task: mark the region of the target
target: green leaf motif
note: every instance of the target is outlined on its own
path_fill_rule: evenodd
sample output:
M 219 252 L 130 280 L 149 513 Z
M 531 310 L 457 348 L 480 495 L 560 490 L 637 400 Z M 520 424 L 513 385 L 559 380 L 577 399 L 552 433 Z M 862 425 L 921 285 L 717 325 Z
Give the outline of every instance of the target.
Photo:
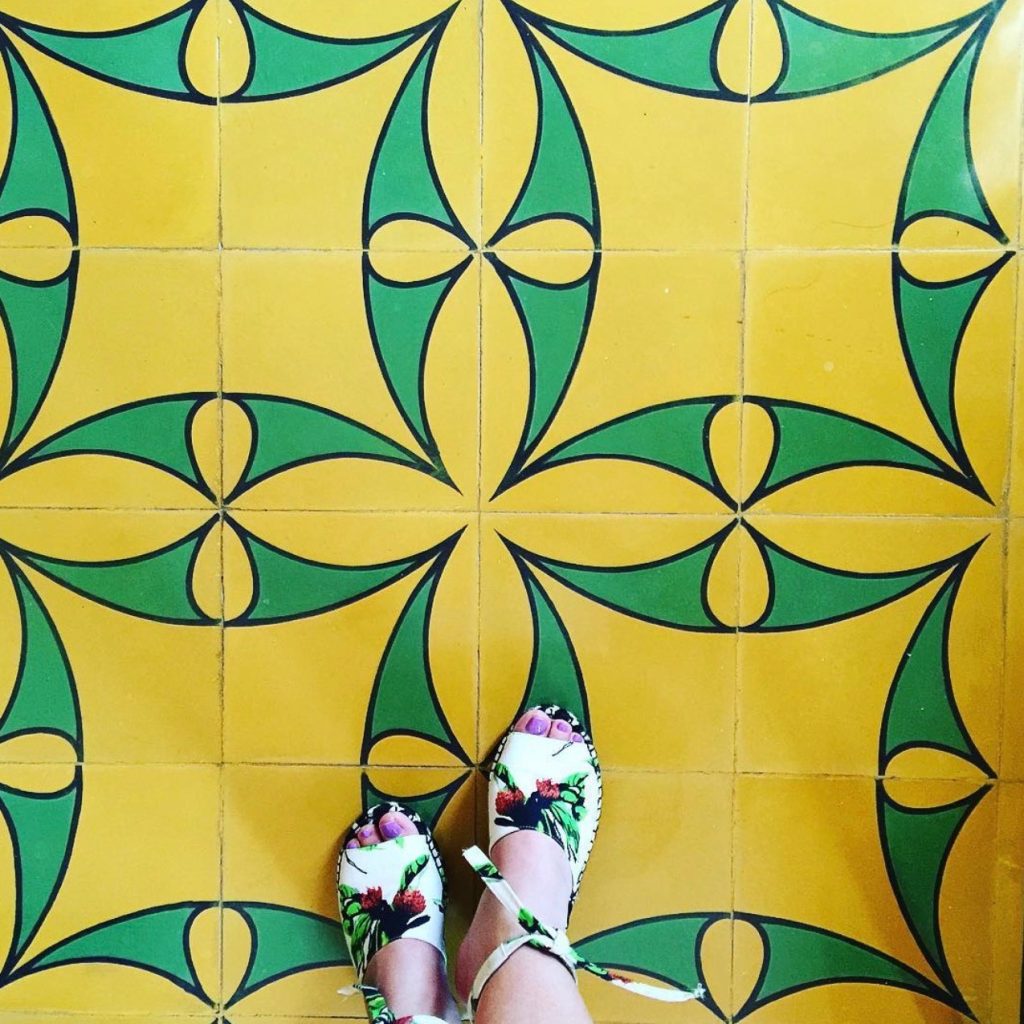
M 398 581 L 433 558 L 439 549 L 435 548 L 386 563 L 354 566 L 325 563 L 297 556 L 260 539 L 231 520 L 248 553 L 254 580 L 254 597 L 250 608 L 232 625 L 257 625 L 294 619 L 333 610 L 368 596 Z
M 922 282 L 910 276 L 902 267 L 897 256 L 893 256 L 896 312 L 905 357 L 919 395 L 932 423 L 947 449 L 965 475 L 976 480 L 962 442 L 954 403 L 955 379 L 961 345 L 971 319 L 987 288 L 1014 254 L 1007 253 L 988 267 L 964 279 L 943 283 Z
M 473 244 L 459 223 L 443 191 L 431 153 L 427 127 L 427 110 L 430 82 L 442 29 L 437 30 L 428 38 L 401 87 L 383 128 L 371 163 L 365 197 L 363 227 L 364 248 L 368 246 L 375 231 L 386 222 L 398 219 L 415 219 L 432 223 L 454 234 L 468 245 Z
M 367 712 L 361 759 L 366 764 L 374 747 L 384 738 L 394 735 L 415 736 L 436 744 L 467 765 L 471 762 L 452 730 L 436 693 L 429 657 L 429 637 L 431 616 L 439 582 L 456 538 L 451 539 L 433 553 L 436 557 L 434 563 L 414 588 L 392 632 L 379 665 Z
M 529 33 L 520 24 L 520 33 L 532 67 L 538 106 L 538 124 L 534 148 L 527 176 L 505 220 L 488 244 L 493 245 L 518 228 L 549 218 L 574 220 L 588 230 L 597 246 L 600 241 L 598 198 L 585 139 L 568 96 L 551 62 Z
M 948 653 L 949 635 L 956 599 L 967 563 L 946 580 L 926 611 L 900 662 L 888 699 L 881 730 L 879 774 L 884 774 L 891 759 L 901 751 L 916 747 L 927 747 L 945 750 L 961 757 L 988 773 L 992 772 L 969 735 L 958 710 L 953 692 Z
M 35 446 L 15 461 L 10 468 L 17 469 L 58 457 L 81 454 L 101 454 L 137 461 L 162 470 L 194 487 L 211 500 L 214 496 L 202 479 L 197 467 L 190 434 L 192 421 L 197 410 L 208 401 L 217 399 L 216 393 L 194 393 L 190 394 L 162 396 L 133 403 L 102 412 L 70 426 Z
M 736 918 L 755 926 L 765 945 L 765 960 L 753 992 L 734 1017 L 736 1021 L 742 1020 L 770 1002 L 818 986 L 848 982 L 871 983 L 898 987 L 929 996 L 948 1005 L 949 1001 L 945 993 L 922 975 L 891 957 L 866 945 L 827 930 L 795 922 L 746 914 L 737 914 Z
M 530 605 L 533 628 L 533 650 L 526 688 L 520 706 L 520 713 L 531 707 L 555 705 L 568 710 L 579 720 L 587 732 L 591 733 L 589 707 L 583 675 L 570 637 L 562 620 L 550 599 L 520 557 L 516 558 Z
M 826 567 L 788 553 L 747 525 L 764 558 L 770 585 L 769 604 L 762 618 L 749 629 L 761 632 L 809 628 L 843 620 L 878 608 L 912 592 L 950 569 L 962 555 L 927 566 L 886 573 L 860 573 Z
M 573 26 L 536 15 L 507 0 L 506 4 L 517 18 L 528 23 L 578 56 L 612 72 L 641 83 L 676 93 L 712 98 L 737 99 L 741 97 L 723 86 L 717 76 L 715 57 L 719 35 L 734 5 L 730 0 L 721 0 L 691 14 L 665 24 L 629 31 L 595 30 Z
M 0 220 L 24 213 L 47 214 L 62 222 L 73 236 L 76 229 L 73 193 L 67 170 L 62 146 L 42 95 L 21 57 L 13 47 L 5 43 L 0 45 L 12 101 L 12 137 L 0 183 Z
M 203 992 L 189 949 L 188 935 L 194 920 L 202 911 L 216 905 L 211 903 L 182 903 L 145 909 L 95 926 L 64 939 L 35 958 L 18 971 L 18 975 L 31 974 L 75 963 L 110 963 L 138 969 L 160 976 L 210 1005 L 212 1001 Z
M 694 547 L 652 562 L 635 565 L 604 567 L 588 567 L 541 556 L 516 548 L 523 559 L 577 592 L 606 606 L 647 622 L 681 629 L 701 631 L 720 631 L 725 628 L 712 617 L 707 607 L 704 591 L 707 575 L 718 549 L 732 527 L 729 526 Z
M 901 235 L 911 221 L 927 216 L 947 216 L 976 225 L 1002 244 L 1008 241 L 986 199 L 977 175 L 971 148 L 970 133 L 971 94 L 979 60 L 993 22 L 990 16 L 982 22 L 963 48 L 946 75 L 928 111 L 915 144 L 907 170 L 895 225 L 894 242 L 898 242 Z
M 252 427 L 253 445 L 249 460 L 238 484 L 228 499 L 233 500 L 242 493 L 270 477 L 291 468 L 327 459 L 344 458 L 370 459 L 402 465 L 427 474 L 434 474 L 433 466 L 382 434 L 346 416 L 301 401 L 268 395 L 225 394 L 225 400 L 234 401 L 244 410 Z
M 31 941 L 47 912 L 64 876 L 75 834 L 81 798 L 81 769 L 77 768 L 72 783 L 63 790 L 50 794 L 26 793 L 0 783 L 0 813 L 11 837 L 15 875 L 14 933 L 5 971 L 13 967 Z
M 396 891 L 402 891 L 406 890 L 427 865 L 429 858 L 428 854 L 423 854 L 407 865 L 403 872 Z
M 364 280 L 368 322 L 376 356 L 390 392 L 405 422 L 435 467 L 430 472 L 443 482 L 451 483 L 444 469 L 429 425 L 425 396 L 425 368 L 428 348 L 435 322 L 448 295 L 470 263 L 469 257 L 438 277 L 412 283 L 389 281 L 373 271 L 368 255 L 364 260 Z
M 232 1007 L 260 988 L 288 976 L 315 969 L 350 964 L 340 924 L 336 921 L 302 910 L 269 904 L 250 902 L 228 902 L 224 907 L 234 910 L 246 920 L 252 933 L 253 951 L 248 968 L 235 992 L 226 997 L 226 1007 Z
M 74 681 L 65 650 L 51 617 L 24 575 L 10 560 L 5 558 L 5 563 L 10 573 L 18 604 L 21 624 L 21 652 L 17 674 L 8 704 L 0 720 L 0 742 L 15 736 L 33 733 L 47 733 L 64 736 L 80 756 L 82 751 L 81 723 Z
M 822 472 L 853 466 L 883 466 L 917 471 L 945 478 L 951 475 L 950 468 L 924 450 L 894 434 L 870 423 L 828 409 L 771 398 L 752 398 L 745 401 L 764 409 L 773 423 L 776 439 L 774 452 L 763 478 L 747 500 L 751 504 L 792 483 Z
M 712 418 L 730 398 L 713 397 L 670 402 L 637 410 L 590 429 L 556 446 L 536 460 L 519 476 L 519 480 L 556 466 L 592 459 L 622 459 L 652 465 L 687 479 L 728 500 L 718 482 L 707 448 L 707 432 Z
M 19 550 L 14 553 L 22 561 L 51 579 L 77 593 L 114 609 L 154 620 L 185 625 L 208 625 L 216 621 L 203 613 L 195 602 L 191 590 L 192 568 L 201 545 L 217 519 L 213 517 L 188 535 L 157 551 L 123 559 L 100 562 L 83 562 L 54 558 Z
M 168 98 L 207 102 L 214 101 L 196 94 L 183 74 L 184 65 L 183 52 L 194 20 L 200 8 L 196 3 L 190 2 L 150 21 L 114 31 L 91 33 L 65 31 L 26 23 L 9 17 L 3 19 L 6 26 L 46 53 L 64 63 L 111 83 Z
M 226 100 L 230 102 L 272 99 L 297 95 L 341 83 L 373 69 L 404 50 L 447 18 L 447 12 L 414 27 L 378 37 L 342 39 L 308 33 L 284 25 L 257 11 L 242 0 L 232 0 L 249 40 L 252 64 L 247 81 L 239 91 Z
M 790 100 L 848 88 L 881 76 L 920 58 L 954 38 L 972 24 L 988 6 L 959 19 L 936 26 L 904 33 L 880 33 L 859 31 L 828 23 L 806 14 L 782 0 L 770 0 L 782 35 L 784 51 L 784 71 L 778 82 L 757 100 Z
M 523 329 L 529 363 L 530 379 L 528 406 L 520 446 L 497 494 L 516 483 L 518 470 L 548 428 L 567 391 L 585 342 L 597 283 L 599 263 L 596 258 L 588 274 L 578 281 L 560 286 L 530 279 L 503 264 L 495 255 L 488 256 L 508 291 Z
M 991 789 L 986 785 L 959 801 L 940 807 L 903 807 L 886 794 L 883 782 L 877 784 L 879 828 L 890 880 L 908 924 L 934 970 L 951 992 L 957 993 L 945 956 L 939 922 L 939 897 L 946 863 L 959 832 L 975 808 Z

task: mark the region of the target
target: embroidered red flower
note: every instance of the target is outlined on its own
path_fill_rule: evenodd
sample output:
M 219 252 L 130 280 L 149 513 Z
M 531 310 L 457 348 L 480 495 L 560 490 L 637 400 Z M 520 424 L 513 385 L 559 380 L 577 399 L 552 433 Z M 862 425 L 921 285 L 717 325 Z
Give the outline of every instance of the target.
M 360 896 L 360 906 L 364 911 L 368 911 L 380 905 L 382 901 L 382 889 L 378 886 L 370 888 Z
M 412 916 L 423 913 L 426 907 L 426 902 L 422 893 L 417 890 L 404 890 L 396 894 L 393 901 L 393 909 L 403 912 Z
M 507 815 L 511 813 L 514 807 L 522 804 L 525 798 L 523 793 L 519 788 L 500 791 L 496 796 L 495 800 L 497 813 L 500 815 Z
M 542 779 L 537 782 L 536 787 L 536 791 L 542 798 L 550 800 L 558 799 L 561 793 L 559 785 L 549 779 Z

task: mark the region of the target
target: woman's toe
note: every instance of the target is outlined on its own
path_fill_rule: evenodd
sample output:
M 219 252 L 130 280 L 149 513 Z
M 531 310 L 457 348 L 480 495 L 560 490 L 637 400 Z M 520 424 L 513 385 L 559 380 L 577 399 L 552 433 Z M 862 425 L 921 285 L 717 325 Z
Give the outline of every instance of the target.
M 356 833 L 356 838 L 360 846 L 365 847 L 375 845 L 382 841 L 376 825 L 368 824 L 359 829 Z
M 404 835 L 413 835 L 417 833 L 417 828 L 405 814 L 397 811 L 391 811 L 381 817 L 378 825 L 379 831 L 384 841 L 392 840 Z
M 357 839 L 353 838 L 345 844 L 345 849 L 357 849 L 361 846 Z
M 571 737 L 571 742 L 576 743 L 580 743 L 584 741 L 582 735 L 576 732 L 572 732 Z
M 516 723 L 515 730 L 537 736 L 547 736 L 551 725 L 551 719 L 545 713 L 535 709 L 524 714 Z
M 552 721 L 548 734 L 550 738 L 568 742 L 571 738 L 572 730 L 570 723 L 561 719 L 557 719 Z

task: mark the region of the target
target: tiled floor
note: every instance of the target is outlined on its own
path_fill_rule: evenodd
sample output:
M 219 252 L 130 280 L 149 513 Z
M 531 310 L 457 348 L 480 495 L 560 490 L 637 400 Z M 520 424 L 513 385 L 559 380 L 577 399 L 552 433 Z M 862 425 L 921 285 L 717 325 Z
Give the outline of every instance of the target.
M 555 699 L 587 718 L 605 762 L 606 816 L 572 930 L 592 957 L 690 987 L 703 980 L 710 998 L 670 1009 L 583 981 L 598 1021 L 910 1022 L 1012 1024 L 1021 1018 L 1021 865 L 1024 836 L 1024 410 L 1024 266 L 1021 262 L 1024 0 L 535 0 L 188 0 L 0 0 L 5 169 L 0 180 L 0 311 L 10 353 L 0 373 L 6 424 L 0 454 L 0 934 L 0 1023 L 312 1020 L 363 1014 L 347 985 L 331 875 L 340 830 L 367 800 L 399 794 L 432 818 L 454 874 L 453 943 L 476 893 L 457 851 L 484 831 L 481 765 L 518 707 Z

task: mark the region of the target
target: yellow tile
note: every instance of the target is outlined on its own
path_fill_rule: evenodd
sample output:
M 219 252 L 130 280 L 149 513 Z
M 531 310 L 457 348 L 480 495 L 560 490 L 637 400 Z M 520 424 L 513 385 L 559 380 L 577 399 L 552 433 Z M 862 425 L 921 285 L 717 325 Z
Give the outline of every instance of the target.
M 88 252 L 82 255 L 67 338 L 50 387 L 0 484 L 0 505 L 76 507 L 205 507 L 208 499 L 187 481 L 140 460 L 174 456 L 183 448 L 188 427 L 182 415 L 176 421 L 132 420 L 130 416 L 159 416 L 160 398 L 196 393 L 195 404 L 217 391 L 219 362 L 217 256 L 211 252 Z M 215 436 L 212 445 L 198 446 L 203 458 L 193 472 L 215 482 L 220 470 Z M 136 406 L 118 421 L 111 412 L 123 406 Z M 139 454 L 137 460 L 114 457 L 116 451 Z M 9 394 L 10 381 L 7 369 L 0 387 Z M 106 414 L 94 428 L 82 422 Z
M 704 472 L 704 403 L 643 413 L 650 407 L 733 395 L 739 390 L 739 261 L 734 254 L 719 252 L 695 254 L 603 254 L 599 267 L 580 267 L 574 254 L 536 253 L 517 258 L 513 270 L 530 278 L 510 278 L 503 249 L 494 261 L 497 271 L 485 268 L 482 310 L 484 342 L 483 500 L 495 494 L 524 449 L 529 454 L 524 477 L 492 498 L 493 510 L 629 512 L 681 511 L 713 514 L 723 508 L 721 499 L 680 472 L 650 464 L 660 456 L 675 460 L 693 474 Z M 564 365 L 543 358 L 560 323 L 576 339 L 585 330 L 576 368 L 567 383 Z M 599 435 L 589 443 L 584 435 L 622 416 L 632 416 L 633 434 L 602 447 Z M 678 444 L 652 448 L 647 417 L 685 418 L 688 434 L 673 424 L 655 428 L 662 434 L 679 429 Z M 593 312 L 586 323 L 587 272 L 597 275 Z M 581 458 L 580 451 L 630 453 L 632 458 Z
M 963 85 L 978 42 L 972 34 L 978 19 L 967 18 L 962 31 L 935 49 L 934 42 L 922 55 L 857 85 L 802 98 L 754 104 L 751 115 L 749 241 L 754 248 L 886 248 L 892 244 L 897 210 L 915 143 L 931 104 L 951 68 L 962 72 L 951 76 L 943 104 L 963 110 Z M 1019 203 L 1019 119 L 1005 114 L 1020 109 L 1020 3 L 1010 3 L 997 16 L 982 47 L 970 99 L 970 142 L 977 179 L 997 221 L 1008 235 L 1015 237 Z M 817 2 L 798 5 L 805 14 L 858 31 L 896 33 L 924 30 L 977 11 L 977 4 L 957 2 L 949 4 L 912 3 L 893 8 L 882 3 L 836 5 Z M 768 33 L 755 44 L 755 78 L 764 78 L 757 65 L 780 61 L 777 34 Z M 960 158 L 960 141 L 948 129 L 940 128 L 950 146 L 936 157 L 942 167 Z M 969 232 L 960 235 L 951 227 L 951 247 L 971 244 Z M 962 211 L 976 216 L 977 200 L 969 200 Z M 839 49 L 840 41 L 821 44 Z
M 994 906 L 994 929 L 998 939 L 994 953 L 992 1019 L 999 1022 L 1006 1021 L 1013 1024 L 1020 1010 L 1022 997 L 1019 965 L 1021 958 L 1021 945 L 1024 934 L 1020 851 L 1022 839 L 1021 832 L 1024 819 L 1024 786 L 1014 783 L 1001 783 L 999 789 L 999 818 L 1000 830 L 998 843 L 1000 872 L 997 878 L 997 891 Z
M 402 288 L 382 298 L 382 310 L 374 320 L 394 357 L 387 357 L 401 407 L 391 395 L 377 359 L 364 305 L 362 260 L 358 254 L 246 253 L 227 253 L 224 262 L 224 386 L 233 396 L 266 395 L 292 400 L 261 411 L 263 432 L 301 430 L 305 439 L 294 460 L 278 459 L 285 471 L 271 474 L 272 459 L 245 478 L 250 485 L 230 502 L 240 507 L 296 509 L 398 508 L 445 509 L 476 507 L 478 394 L 477 267 L 471 264 L 460 274 L 439 308 L 427 343 L 425 367 L 417 374 L 418 361 L 396 363 L 405 347 L 420 343 L 424 334 L 404 333 L 404 324 L 414 318 Z M 237 480 L 251 447 L 252 427 L 243 410 L 229 407 L 225 420 L 226 470 Z M 456 488 L 445 484 L 423 463 L 428 454 L 416 437 L 435 441 Z M 339 415 L 383 436 L 346 448 L 347 437 L 340 437 Z M 303 457 L 306 452 L 329 453 L 369 449 L 389 460 Z M 295 426 L 282 416 L 304 412 L 295 403 L 318 407 L 303 414 L 312 419 Z M 418 270 L 415 256 L 392 256 L 399 269 Z
M 579 676 L 584 680 L 594 734 L 607 767 L 667 770 L 724 770 L 732 766 L 733 703 L 736 635 L 727 629 L 716 635 L 657 624 L 651 614 L 661 611 L 706 624 L 699 583 L 684 594 L 680 580 L 652 580 L 647 591 L 657 608 L 643 607 L 644 583 L 623 584 L 623 608 L 632 600 L 635 614 L 609 607 L 571 589 L 534 564 L 528 571 L 538 581 L 528 591 L 521 571 L 502 537 L 535 556 L 561 560 L 554 570 L 573 573 L 572 565 L 601 567 L 639 565 L 687 550 L 715 535 L 729 520 L 700 517 L 484 516 L 481 559 L 481 752 L 489 751 L 508 727 L 521 703 L 579 702 Z M 530 669 L 535 642 L 540 648 L 536 670 Z
M 1024 304 L 1018 303 L 1018 320 L 1015 349 L 1017 362 L 1015 370 L 1014 419 L 1011 438 L 1011 459 L 1009 489 L 1009 506 L 1012 514 L 1019 515 L 1024 511 L 1024 452 L 1022 452 L 1021 440 L 1024 436 L 1024 375 L 1021 371 L 1021 354 L 1024 350 Z M 1024 288 L 1024 261 L 1018 265 L 1019 289 Z
M 401 110 L 422 110 L 423 80 L 435 36 L 428 30 L 387 60 L 339 84 L 285 97 L 223 104 L 223 236 L 226 245 L 280 248 L 363 248 L 363 205 L 373 158 L 399 93 L 405 101 Z M 476 236 L 479 223 L 479 103 L 465 100 L 479 94 L 479 4 L 461 3 L 442 31 L 425 89 L 430 153 L 444 195 L 463 231 Z M 364 2 L 345 12 L 327 12 L 318 4 L 288 5 L 276 0 L 255 5 L 264 15 L 281 20 L 290 30 L 313 32 L 329 38 L 366 39 L 411 29 L 439 16 L 450 5 L 423 0 L 402 7 L 400 16 Z M 422 137 L 402 137 L 403 159 L 422 159 Z M 421 210 L 399 211 L 412 216 Z M 410 88 L 402 90 L 408 74 Z
M 1019 781 L 1024 778 L 1024 752 L 1021 748 L 1020 738 L 1024 732 L 1024 702 L 1021 698 L 1024 675 L 1024 660 L 1019 639 L 1024 622 L 1024 601 L 1021 594 L 1021 581 L 1024 570 L 1024 522 L 1013 520 L 1009 528 L 1007 595 L 1008 601 L 1006 635 L 1007 666 L 1004 714 L 1002 776 Z
M 23 957 L 24 962 L 53 949 L 52 957 L 74 956 L 75 946 L 62 955 L 59 944 L 82 932 L 124 916 L 130 919 L 109 931 L 97 930 L 79 951 L 98 960 L 25 973 L 2 989 L 0 1004 L 4 1011 L 176 1014 L 195 1014 L 203 1009 L 203 998 L 150 971 L 100 961 L 103 956 L 150 959 L 167 964 L 167 944 L 187 941 L 200 984 L 207 993 L 206 1006 L 217 996 L 219 943 L 216 921 L 194 901 L 216 901 L 219 888 L 218 846 L 219 782 L 216 767 L 175 766 L 91 766 L 84 769 L 82 808 L 65 877 L 53 906 Z M 189 905 L 183 913 L 162 913 L 162 908 L 183 902 Z M 20 769 L 19 785 L 35 789 L 27 769 Z M 169 837 L 173 837 L 175 857 L 167 858 Z M 12 903 L 7 896 L 3 902 L 5 919 Z M 193 909 L 201 916 L 183 925 Z
M 745 778 L 737 786 L 736 910 L 742 914 L 767 915 L 805 926 L 802 932 L 774 925 L 770 939 L 776 969 L 790 965 L 784 981 L 792 984 L 819 971 L 835 978 L 849 967 L 841 945 L 820 946 L 822 929 L 864 944 L 928 978 L 934 977 L 902 914 L 889 878 L 877 824 L 876 783 L 870 779 Z M 939 931 L 948 961 L 965 999 L 981 1019 L 987 1019 L 991 957 L 996 938 L 990 914 L 996 871 L 996 798 L 989 791 L 968 815 L 955 841 L 943 876 Z M 941 812 L 930 824 L 931 839 L 900 806 L 939 810 L 967 798 L 976 787 L 972 783 L 901 780 L 887 784 L 897 808 L 890 819 L 901 838 L 892 842 L 893 862 L 923 908 L 932 888 L 926 865 L 949 831 L 939 823 L 961 818 L 966 805 Z M 866 1009 L 888 1019 L 950 1022 L 955 1016 L 936 1000 L 896 986 L 888 987 L 828 983 L 792 994 L 758 1012 L 767 1020 L 844 1019 Z M 736 994 L 757 993 L 755 982 L 764 950 L 754 943 L 736 963 Z M 861 959 L 852 972 L 862 977 L 869 972 Z M 919 914 L 917 918 L 933 942 L 934 932 Z M 904 975 L 911 986 L 921 983 Z
M 456 537 L 466 521 L 454 515 L 361 515 L 251 512 L 236 518 L 246 532 L 251 557 L 227 562 L 226 599 L 236 618 L 227 631 L 225 657 L 226 759 L 361 764 L 370 744 L 374 763 L 455 765 L 476 750 L 476 646 L 477 542 L 472 528 L 459 538 L 450 554 L 436 546 Z M 429 638 L 429 677 L 425 674 L 423 640 L 425 630 Z M 253 595 L 253 564 L 258 578 L 257 602 L 247 611 Z M 432 740 L 391 734 L 395 730 L 419 734 Z M 385 657 L 391 636 L 394 658 Z
M 983 278 L 951 286 L 936 297 L 923 288 L 904 295 L 906 338 L 922 356 L 915 359 L 935 421 L 934 427 L 908 370 L 894 313 L 891 257 L 887 254 L 776 254 L 752 256 L 749 262 L 745 393 L 763 397 L 780 421 L 786 411 L 779 401 L 815 407 L 803 412 L 804 424 L 790 424 L 794 434 L 767 480 L 774 490 L 757 508 L 780 512 L 993 515 L 996 507 L 956 482 L 972 469 L 994 503 L 1000 502 L 1007 461 L 1009 345 L 1016 291 L 1014 274 L 993 264 L 994 280 L 985 288 Z M 977 292 L 981 291 L 954 363 L 922 354 L 957 339 L 955 328 Z M 921 254 L 922 264 L 938 282 L 958 275 L 953 255 Z M 747 468 L 744 490 L 752 496 L 766 469 L 765 452 L 759 448 Z M 954 382 L 952 404 L 948 400 L 951 364 Z M 852 463 L 854 468 L 821 469 Z M 911 465 L 917 470 L 882 468 Z
M 1001 633 L 992 627 L 1002 619 L 1002 532 L 972 521 L 751 516 L 751 527 L 772 546 L 765 555 L 754 543 L 744 550 L 742 586 L 760 596 L 748 602 L 750 630 L 740 638 L 737 762 L 742 770 L 873 776 L 879 772 L 880 744 L 886 744 L 885 774 L 981 778 L 985 763 L 998 766 L 1003 647 Z M 933 745 L 958 750 L 961 756 L 925 757 L 900 750 Z M 983 540 L 959 582 L 956 566 L 946 562 Z M 936 667 L 922 676 L 913 676 L 903 660 L 909 651 L 911 662 Z M 766 580 L 769 565 L 775 585 Z
M 210 518 L 209 512 L 7 511 L 0 514 L 0 534 L 18 569 L 22 601 L 30 620 L 29 649 L 36 654 L 21 681 L 33 708 L 41 701 L 48 714 L 23 725 L 72 729 L 74 714 L 69 689 L 77 691 L 85 753 L 89 761 L 217 761 L 220 756 L 220 673 L 219 586 L 216 603 L 205 616 L 189 595 L 206 595 L 219 574 L 217 535 L 196 534 Z M 4 633 L 4 673 L 0 687 L 5 705 L 17 678 L 14 659 L 21 652 L 25 631 L 16 628 Z M 17 623 L 17 606 L 10 582 L 4 581 L 6 622 Z M 192 572 L 186 561 L 191 550 L 199 550 L 202 560 Z M 175 544 L 180 554 L 158 555 Z M 18 750 L 8 750 L 0 759 L 18 757 Z M 51 757 L 45 748 L 31 759 Z M 66 669 L 57 668 L 66 657 Z
M 633 81 L 572 53 L 539 32 L 528 38 L 539 38 L 541 78 L 553 118 L 564 119 L 564 106 L 558 98 L 558 81 L 570 101 L 583 136 L 559 148 L 556 162 L 566 177 L 551 193 L 562 191 L 572 213 L 592 205 L 595 191 L 601 219 L 600 243 L 606 249 L 732 248 L 741 245 L 747 104 L 679 95 Z M 516 211 L 518 195 L 526 182 L 537 135 L 538 101 L 529 57 L 516 24 L 502 4 L 485 6 L 484 55 L 484 231 L 490 240 Z M 681 6 L 646 2 L 624 11 L 607 5 L 530 5 L 530 11 L 587 28 L 637 29 L 679 19 Z M 570 179 L 569 168 L 586 168 L 589 163 L 591 182 L 583 169 Z M 656 206 L 658 216 L 647 215 Z
M 63 147 L 74 188 L 82 245 L 94 246 L 214 247 L 218 236 L 218 127 L 216 106 L 183 102 L 105 81 L 50 56 L 22 40 L 17 44 L 29 71 L 39 84 Z M 191 53 L 190 64 L 207 78 L 216 65 L 215 38 Z M 131 26 L 146 18 L 145 6 L 135 5 L 131 11 L 114 12 L 103 28 Z M 80 28 L 82 19 L 69 16 L 65 8 L 48 26 L 65 31 Z M 40 13 L 34 7 L 31 12 L 10 12 L 35 22 Z M 88 18 L 87 30 L 95 31 L 102 26 Z M 145 79 L 148 69 L 137 69 Z
M 335 921 L 338 913 L 333 868 L 343 832 L 362 809 L 361 772 L 357 768 L 230 766 L 225 772 L 224 881 L 226 901 L 271 903 Z M 234 912 L 228 910 L 225 922 L 225 995 L 232 1017 L 259 1014 L 360 1015 L 361 998 L 339 996 L 337 989 L 352 982 L 352 970 L 340 966 L 290 973 L 271 986 L 240 998 L 232 995 L 243 975 L 251 939 Z M 460 850 L 474 841 L 472 826 L 473 786 L 463 785 L 449 802 L 437 829 L 439 849 L 448 867 L 456 869 L 465 900 L 467 876 L 456 866 Z M 373 784 L 391 794 L 429 793 L 456 780 L 459 773 L 426 769 L 378 770 L 373 770 Z M 324 943 L 325 960 L 343 949 L 340 932 L 331 944 Z M 281 921 L 271 926 L 285 928 Z M 288 940 L 284 934 L 271 937 Z

